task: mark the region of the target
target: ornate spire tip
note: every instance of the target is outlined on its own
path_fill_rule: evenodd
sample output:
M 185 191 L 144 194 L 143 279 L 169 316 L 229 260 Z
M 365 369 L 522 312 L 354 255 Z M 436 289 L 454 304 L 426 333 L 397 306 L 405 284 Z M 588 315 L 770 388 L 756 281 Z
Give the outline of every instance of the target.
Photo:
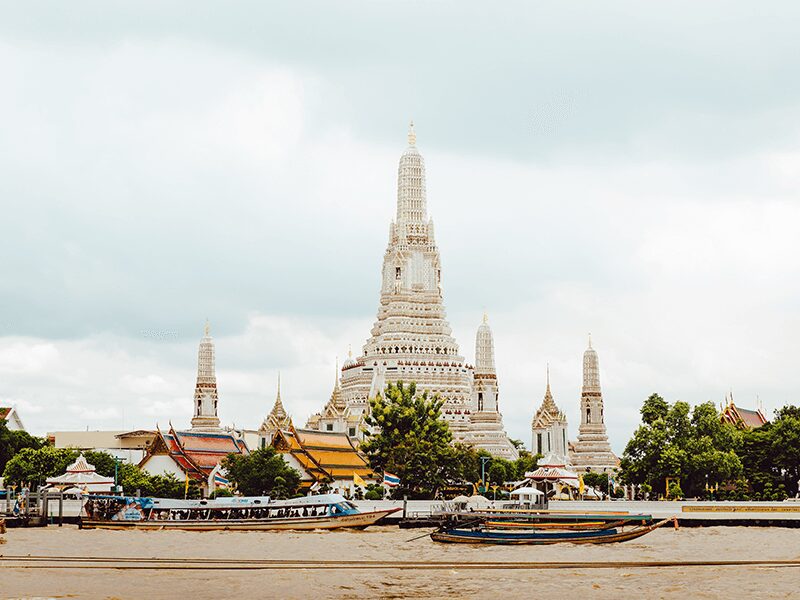
M 416 144 L 416 134 L 415 132 L 413 120 L 410 123 L 408 133 L 408 142 L 409 146 L 415 146 Z

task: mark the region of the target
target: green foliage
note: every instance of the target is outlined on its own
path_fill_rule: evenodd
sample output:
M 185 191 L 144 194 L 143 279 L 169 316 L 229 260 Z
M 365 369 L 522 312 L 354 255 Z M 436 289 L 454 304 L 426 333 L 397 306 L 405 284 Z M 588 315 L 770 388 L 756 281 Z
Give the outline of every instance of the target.
M 249 455 L 229 454 L 222 463 L 227 472 L 229 480 L 240 493 L 250 496 L 267 495 L 276 498 L 290 498 L 296 493 L 300 483 L 300 474 L 295 470 L 287 465 L 282 456 L 273 447 L 269 446 L 252 451 Z
M 800 479 L 800 408 L 788 405 L 776 411 L 774 420 L 759 428 L 744 432 L 740 454 L 744 467 L 744 475 L 749 485 L 749 497 L 758 500 L 782 500 L 789 496 L 795 496 L 798 492 L 798 479 Z
M 46 445 L 38 449 L 26 448 L 17 453 L 7 464 L 4 474 L 7 484 L 25 484 L 34 489 L 43 484 L 47 478 L 63 474 L 67 468 L 80 454 L 77 450 L 65 448 L 61 449 Z M 151 475 L 141 470 L 138 466 L 120 462 L 118 469 L 118 482 L 123 488 L 123 493 L 133 495 L 138 491 L 144 496 L 167 498 L 183 498 L 186 490 L 185 481 L 180 481 L 172 475 Z M 114 477 L 115 458 L 106 452 L 88 451 L 83 453 L 88 462 L 94 466 L 99 474 L 109 477 Z M 196 482 L 190 482 L 187 498 L 200 498 L 200 490 Z
M 457 475 L 460 468 L 452 463 L 457 459 L 457 450 L 450 445 L 452 437 L 448 426 L 441 417 L 442 400 L 438 396 L 429 400 L 427 393 L 417 394 L 415 382 L 408 385 L 388 383 L 385 393 L 370 400 L 371 413 L 367 418 L 368 425 L 381 428 L 376 434 L 368 435 L 360 448 L 368 457 L 372 468 L 377 472 L 387 471 L 400 476 L 401 485 L 393 491 L 396 498 L 406 494 L 412 498 L 433 498 L 437 491 Z
M 586 472 L 582 475 L 585 486 L 591 487 L 602 493 L 607 493 L 609 486 L 609 478 L 607 473 Z
M 98 474 L 108 477 L 113 477 L 115 473 L 115 457 L 106 452 L 98 451 L 85 451 L 83 453 L 88 463 L 94 466 Z M 119 465 L 123 465 L 123 461 L 119 461 Z
M 10 485 L 27 485 L 33 490 L 44 484 L 47 478 L 63 474 L 69 464 L 75 460 L 77 454 L 74 450 L 54 447 L 46 445 L 37 449 L 29 447 L 22 449 L 7 462 L 3 474 L 6 486 Z
M 681 487 L 677 482 L 673 481 L 674 482 L 670 482 L 668 489 L 668 494 L 670 499 L 682 499 L 684 496 Z
M 743 474 L 742 461 L 737 452 L 742 446 L 743 433 L 732 425 L 721 422 L 719 414 L 711 402 L 698 405 L 692 411 L 687 403 L 678 401 L 671 405 L 654 393 L 644 403 L 641 410 L 642 422 L 627 445 L 621 461 L 621 476 L 624 483 L 647 484 L 649 488 L 664 494 L 667 477 L 680 479 L 684 492 L 689 496 L 699 496 L 704 492 L 706 484 L 712 485 L 736 479 Z
M 369 483 L 366 488 L 366 492 L 364 496 L 365 500 L 380 500 L 384 498 L 385 488 L 381 484 L 373 483 Z
M 511 465 L 512 470 L 514 465 L 502 459 L 495 459 L 490 463 L 487 475 L 487 480 L 490 484 L 501 485 L 508 480 L 508 466 Z
M 4 472 L 5 467 L 9 460 L 22 450 L 28 448 L 36 450 L 46 445 L 46 441 L 42 438 L 34 437 L 24 431 L 13 431 L 8 429 L 6 419 L 0 419 L 0 473 Z

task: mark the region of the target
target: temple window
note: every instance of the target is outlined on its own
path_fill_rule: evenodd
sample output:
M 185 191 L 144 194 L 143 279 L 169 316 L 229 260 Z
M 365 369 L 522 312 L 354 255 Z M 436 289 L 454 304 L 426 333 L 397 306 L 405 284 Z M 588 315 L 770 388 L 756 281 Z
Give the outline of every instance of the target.
M 592 409 L 588 408 L 586 410 L 586 421 L 587 423 L 591 423 L 591 410 Z
M 329 431 L 333 431 L 333 424 L 329 423 L 327 424 L 326 425 L 326 430 Z

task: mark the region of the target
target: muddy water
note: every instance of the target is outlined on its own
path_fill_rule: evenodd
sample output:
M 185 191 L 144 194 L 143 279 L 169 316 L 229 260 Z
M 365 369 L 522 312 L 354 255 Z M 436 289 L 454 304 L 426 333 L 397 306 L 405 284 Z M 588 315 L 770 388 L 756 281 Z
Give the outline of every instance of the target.
M 479 597 L 533 598 L 544 597 L 621 598 L 800 598 L 800 567 L 687 567 L 533 570 L 470 569 L 456 566 L 445 570 L 372 568 L 368 569 L 203 570 L 28 569 L 10 568 L 0 561 L 0 598 L 32 597 L 189 599 L 214 598 L 412 598 Z M 479 561 L 538 562 L 800 559 L 800 530 L 777 528 L 663 528 L 633 542 L 606 546 L 498 546 L 482 547 L 437 544 L 425 538 L 410 542 L 405 541 L 425 531 L 384 527 L 355 532 L 197 532 L 81 531 L 74 527 L 8 530 L 2 555 L 24 555 L 244 559 L 447 561 L 462 564 Z

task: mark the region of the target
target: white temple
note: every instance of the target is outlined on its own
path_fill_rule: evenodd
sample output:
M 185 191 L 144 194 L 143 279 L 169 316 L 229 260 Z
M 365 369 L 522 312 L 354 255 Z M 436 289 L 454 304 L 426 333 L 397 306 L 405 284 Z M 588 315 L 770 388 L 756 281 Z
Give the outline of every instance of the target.
M 207 320 L 205 327 L 204 336 L 199 344 L 197 378 L 194 396 L 194 415 L 191 421 L 191 430 L 207 432 L 221 431 L 217 410 L 218 406 L 218 397 L 215 367 L 214 345 L 210 333 L 210 327 Z
M 396 219 L 391 223 L 388 246 L 384 255 L 380 300 L 377 318 L 361 355 L 346 362 L 342 367 L 339 406 L 346 407 L 346 416 L 334 414 L 343 410 L 333 404 L 333 396 L 323 412 L 312 417 L 307 426 L 316 429 L 331 427 L 360 437 L 363 419 L 369 409 L 369 399 L 383 391 L 387 382 L 416 382 L 418 391 L 440 396 L 444 400 L 443 413 L 457 441 L 472 440 L 477 447 L 507 458 L 516 456 L 516 450 L 505 435 L 497 405 L 497 389 L 491 334 L 486 323 L 482 334 L 479 330 L 476 361 L 482 365 L 477 371 L 465 363 L 446 317 L 442 295 L 440 254 L 434 239 L 434 226 L 427 214 L 424 161 L 416 146 L 416 137 L 412 122 L 408 136 L 408 147 L 401 156 L 398 169 Z M 474 413 L 481 414 L 473 422 Z
M 280 429 L 287 429 L 291 427 L 292 423 L 291 417 L 287 413 L 284 408 L 281 397 L 280 374 L 278 374 L 277 391 L 276 398 L 271 412 L 267 415 L 258 429 L 259 445 L 262 448 L 270 444 L 276 431 Z
M 329 432 L 346 433 L 351 438 L 359 440 L 362 436 L 364 424 L 362 411 L 353 412 L 343 397 L 339 380 L 339 370 L 337 362 L 334 387 L 330 397 L 322 411 L 311 416 L 306 425 L 306 429 Z M 352 356 L 345 364 L 352 363 Z
M 568 464 L 568 445 L 567 438 L 568 432 L 567 417 L 556 404 L 551 393 L 549 371 L 548 366 L 546 390 L 543 400 L 532 421 L 532 453 L 550 457 L 551 461 L 559 462 L 562 466 Z
M 572 446 L 569 453 L 570 462 L 576 470 L 589 470 L 599 472 L 608 472 L 618 468 L 619 460 L 611 450 L 604 421 L 603 400 L 599 377 L 599 364 L 598 355 L 592 347 L 590 336 L 588 348 L 583 355 L 583 383 L 581 399 L 581 421 L 578 439 Z

